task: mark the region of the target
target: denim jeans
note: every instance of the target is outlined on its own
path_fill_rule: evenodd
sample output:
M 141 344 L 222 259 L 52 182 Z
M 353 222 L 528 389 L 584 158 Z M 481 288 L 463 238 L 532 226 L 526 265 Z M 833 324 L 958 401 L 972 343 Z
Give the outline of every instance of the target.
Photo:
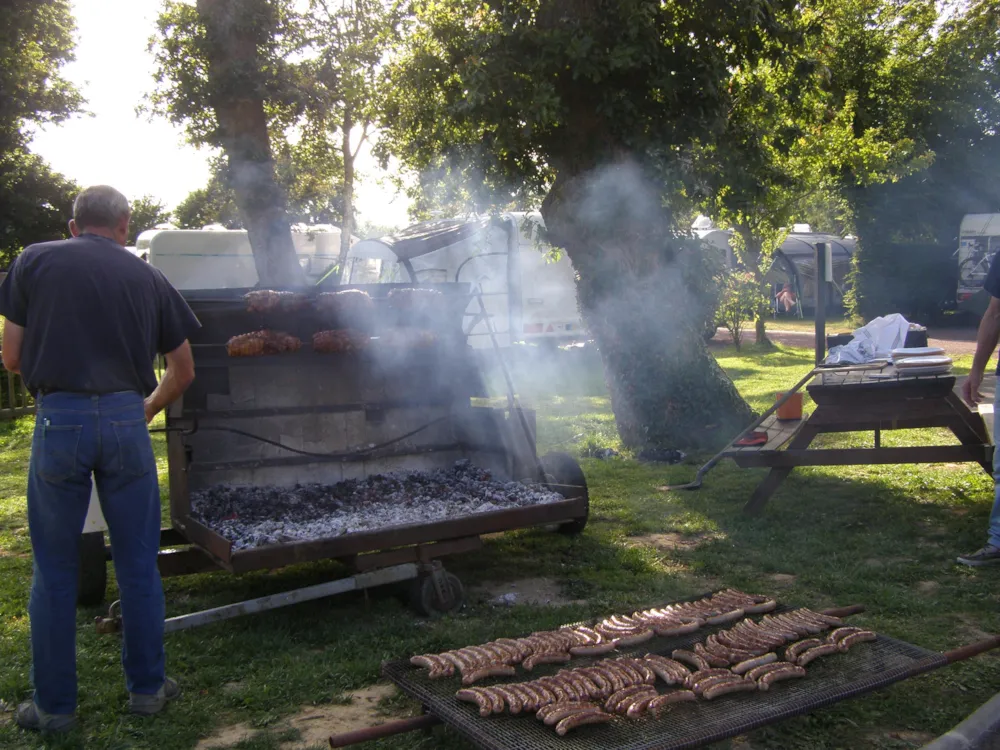
M 993 473 L 995 485 L 995 498 L 989 522 L 988 542 L 995 547 L 1000 547 L 1000 449 L 995 449 L 993 463 Z M 997 415 L 1000 414 L 1000 387 L 997 387 L 994 399 L 994 443 L 997 439 L 997 427 L 1000 427 L 1000 422 Z M 997 385 L 1000 386 L 1000 378 Z
M 38 397 L 27 492 L 29 526 L 34 560 L 34 573 L 29 604 L 32 656 L 31 678 L 35 689 L 34 701 L 45 713 L 73 714 L 77 700 L 76 652 L 75 648 L 79 542 L 88 509 L 92 474 L 109 531 L 115 571 L 120 591 L 123 626 L 123 663 L 128 691 L 143 694 L 155 694 L 164 683 L 164 599 L 157 563 L 161 515 L 156 465 L 144 414 L 143 399 L 138 393 L 118 393 L 96 396 L 58 392 Z

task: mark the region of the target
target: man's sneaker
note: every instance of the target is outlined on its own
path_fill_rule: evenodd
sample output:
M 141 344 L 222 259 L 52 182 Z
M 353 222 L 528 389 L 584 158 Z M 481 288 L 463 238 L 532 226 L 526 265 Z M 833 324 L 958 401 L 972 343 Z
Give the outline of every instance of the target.
M 984 547 L 971 554 L 961 556 L 957 558 L 957 562 L 969 566 L 980 566 L 1000 563 L 1000 548 L 987 543 Z
M 168 677 L 156 694 L 144 694 L 130 693 L 130 711 L 134 714 L 146 716 L 153 715 L 160 712 L 169 701 L 178 697 L 181 693 L 178 683 L 174 680 Z
M 75 714 L 50 714 L 43 711 L 31 700 L 19 705 L 16 712 L 16 724 L 22 728 L 49 733 L 65 733 L 74 730 L 77 726 Z

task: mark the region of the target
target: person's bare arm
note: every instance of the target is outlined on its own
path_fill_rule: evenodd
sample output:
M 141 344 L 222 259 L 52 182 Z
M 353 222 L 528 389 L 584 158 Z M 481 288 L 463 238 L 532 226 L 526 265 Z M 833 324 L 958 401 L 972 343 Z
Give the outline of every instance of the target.
M 182 395 L 192 382 L 195 376 L 193 357 L 189 342 L 185 341 L 180 347 L 165 355 L 167 368 L 159 384 L 152 394 L 145 401 L 145 413 L 147 423 L 151 422 L 156 415 Z
M 24 333 L 24 328 L 5 319 L 3 330 L 2 357 L 4 367 L 9 371 L 17 374 L 21 374 L 21 356 Z
M 976 404 L 982 399 L 979 389 L 987 365 L 1000 340 L 1000 299 L 991 296 L 989 305 L 980 323 L 977 336 L 977 345 L 970 373 L 963 386 L 963 398 L 970 407 L 975 408 Z

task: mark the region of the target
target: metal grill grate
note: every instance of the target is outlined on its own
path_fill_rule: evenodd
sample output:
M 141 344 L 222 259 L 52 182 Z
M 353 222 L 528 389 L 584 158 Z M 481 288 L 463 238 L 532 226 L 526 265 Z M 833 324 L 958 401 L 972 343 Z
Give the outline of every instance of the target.
M 386 663 L 382 672 L 434 714 L 478 746 L 490 750 L 588 750 L 613 747 L 625 750 L 682 750 L 696 748 L 871 691 L 948 664 L 943 655 L 881 635 L 875 642 L 860 644 L 847 653 L 828 656 L 811 663 L 806 678 L 778 683 L 766 693 L 736 694 L 709 701 L 679 704 L 657 719 L 634 720 L 622 719 L 611 724 L 582 727 L 561 738 L 552 729 L 530 715 L 480 717 L 476 708 L 453 697 L 460 684 L 457 679 L 428 680 L 425 670 L 413 667 L 405 660 Z M 623 652 L 628 655 L 653 652 L 668 655 L 675 648 L 689 647 L 722 626 L 680 638 L 660 639 Z M 599 659 L 576 659 L 568 665 L 537 668 L 530 673 L 520 671 L 517 677 L 483 684 L 525 681 L 553 673 L 564 667 L 588 666 Z

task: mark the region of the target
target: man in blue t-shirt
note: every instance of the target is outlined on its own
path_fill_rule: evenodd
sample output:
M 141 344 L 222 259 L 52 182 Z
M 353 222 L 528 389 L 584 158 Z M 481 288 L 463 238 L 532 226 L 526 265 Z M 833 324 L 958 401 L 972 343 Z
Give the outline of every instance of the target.
M 979 390 L 985 369 L 1000 340 L 1000 252 L 993 257 L 984 286 L 990 296 L 989 305 L 979 325 L 976 350 L 969 376 L 963 385 L 963 398 L 973 409 L 982 398 Z M 976 552 L 958 557 L 958 563 L 973 566 L 1000 563 L 1000 449 L 994 452 L 993 470 L 995 486 L 995 498 L 989 522 L 987 544 Z M 995 436 L 998 417 L 1000 413 L 1000 388 L 998 388 L 994 400 L 994 432 Z
M 156 463 L 147 426 L 154 416 L 179 397 L 195 378 L 189 335 L 201 326 L 185 301 L 158 270 L 125 250 L 131 209 L 122 193 L 104 185 L 84 189 L 75 200 L 70 228 L 73 239 L 30 245 L 17 259 L 0 288 L 0 313 L 5 319 L 2 346 L 3 366 L 22 376 L 37 405 L 27 488 L 28 522 L 35 566 L 29 604 L 34 698 L 18 707 L 16 722 L 24 728 L 67 732 L 76 725 L 77 682 L 75 648 L 79 543 L 89 504 L 93 476 L 109 531 L 122 608 L 124 668 L 132 713 L 153 715 L 180 692 L 176 682 L 165 676 L 163 593 L 157 564 L 161 512 Z M 164 354 L 167 368 L 159 384 L 153 367 L 155 355 Z

